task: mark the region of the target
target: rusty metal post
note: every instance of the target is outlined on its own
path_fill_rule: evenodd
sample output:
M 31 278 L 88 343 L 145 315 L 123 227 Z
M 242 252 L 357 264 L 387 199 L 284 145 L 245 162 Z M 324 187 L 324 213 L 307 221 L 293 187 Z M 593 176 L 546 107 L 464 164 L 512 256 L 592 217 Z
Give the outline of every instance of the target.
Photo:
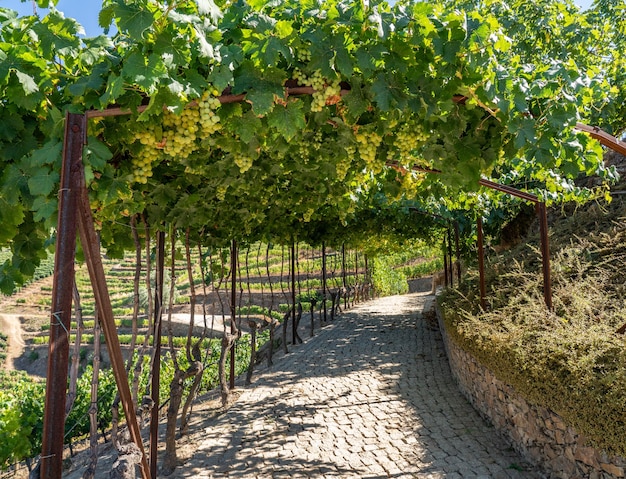
M 323 321 L 327 323 L 327 315 L 326 292 L 327 287 L 326 266 L 326 247 L 324 241 L 322 244 L 322 276 L 323 306 L 324 310 L 323 317 Z
M 62 469 L 65 417 L 65 408 L 69 358 L 69 333 L 71 320 L 77 223 L 77 211 L 80 182 L 80 170 L 82 163 L 82 151 L 85 137 L 86 121 L 84 115 L 67 113 L 65 120 L 65 134 L 59 194 L 58 220 L 51 310 L 45 408 L 44 412 L 41 463 L 41 479 L 56 479 L 61 477 Z
M 479 279 L 480 293 L 480 303 L 483 310 L 487 309 L 486 308 L 486 293 L 485 280 L 484 257 L 484 245 L 483 228 L 482 217 L 478 216 L 477 220 L 478 252 Z
M 367 286 L 367 298 L 365 299 L 369 300 L 370 298 L 370 286 L 371 288 L 370 281 L 370 276 L 369 269 L 368 258 L 367 254 L 364 253 L 364 263 L 365 271 L 364 275 L 365 275 L 364 281 L 366 282 Z
M 157 234 L 156 249 L 155 294 L 154 317 L 154 326 L 153 337 L 155 350 L 154 355 L 155 360 L 152 366 L 151 398 L 153 402 L 153 406 L 151 411 L 150 432 L 150 471 L 153 479 L 157 477 L 158 461 L 158 437 L 160 394 L 160 375 L 161 353 L 162 322 L 163 306 L 164 284 L 165 254 L 165 232 L 160 230 Z
M 453 265 L 452 244 L 451 233 L 451 229 L 450 226 L 447 230 L 447 234 L 448 254 L 449 264 L 450 284 L 451 288 L 454 284 L 453 277 L 454 277 L 453 270 Z
M 458 221 L 454 221 L 455 239 L 456 254 L 456 258 L 457 274 L 458 282 L 460 285 L 461 279 L 461 274 L 460 253 L 460 248 L 459 244 L 460 240 L 459 236 L 459 225 Z
M 295 266 L 295 241 L 292 241 L 290 254 L 291 258 L 290 264 L 291 272 L 291 284 L 292 306 L 292 344 L 296 345 L 297 341 L 296 320 L 296 294 L 295 287 L 296 289 Z
M 347 279 L 346 260 L 345 243 L 342 243 L 342 280 L 344 291 L 343 293 L 344 297 L 344 309 L 347 309 L 347 302 L 348 296 L 346 291 L 347 287 Z
M 342 243 L 342 279 L 343 287 L 347 287 L 347 279 L 346 260 L 345 243 Z
M 93 291 L 101 326 L 104 333 L 113 371 L 129 430 L 131 439 L 138 447 L 142 455 L 140 465 L 142 477 L 148 479 L 156 475 L 151 476 L 145 454 L 140 429 L 138 424 L 118 336 L 100 252 L 99 239 L 96 233 L 87 190 L 84 178 L 84 171 L 81 164 L 80 169 L 81 182 L 79 208 L 79 227 L 80 237 Z
M 448 249 L 446 245 L 446 240 L 444 236 L 443 243 L 443 272 L 444 284 L 447 289 L 448 286 Z
M 231 278 L 232 282 L 231 291 L 231 334 L 234 334 L 238 331 L 235 323 L 237 310 L 236 307 L 237 296 L 236 287 L 236 274 L 238 262 L 238 253 L 237 242 L 233 238 L 231 248 Z M 235 379 L 236 343 L 233 341 L 230 352 L 230 373 L 229 386 L 231 390 L 235 388 Z
M 550 265 L 549 242 L 547 212 L 545 202 L 538 202 L 536 205 L 536 209 L 539 220 L 540 227 L 542 263 L 544 290 L 544 297 L 546 305 L 549 310 L 553 310 L 552 297 L 552 290 Z

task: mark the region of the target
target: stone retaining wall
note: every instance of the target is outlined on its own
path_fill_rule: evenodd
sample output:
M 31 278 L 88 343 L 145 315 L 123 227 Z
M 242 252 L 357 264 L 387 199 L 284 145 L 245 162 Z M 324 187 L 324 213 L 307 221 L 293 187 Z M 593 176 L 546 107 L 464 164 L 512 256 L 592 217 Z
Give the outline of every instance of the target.
M 588 478 L 593 479 L 626 478 L 626 459 L 619 457 L 610 457 L 600 451 L 585 444 L 585 439 L 573 429 L 567 426 L 558 415 L 542 407 L 531 405 L 512 388 L 495 377 L 492 372 L 480 364 L 469 354 L 456 345 L 447 335 L 440 311 L 436 311 L 452 372 L 462 392 L 477 410 L 500 431 L 527 460 L 542 467 L 550 478 L 569 479 Z

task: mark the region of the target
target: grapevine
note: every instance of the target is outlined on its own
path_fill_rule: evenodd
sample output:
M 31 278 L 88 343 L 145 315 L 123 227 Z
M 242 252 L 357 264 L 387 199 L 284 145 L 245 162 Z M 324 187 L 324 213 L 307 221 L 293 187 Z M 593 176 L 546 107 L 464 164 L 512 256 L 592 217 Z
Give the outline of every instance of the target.
M 253 164 L 253 159 L 247 155 L 239 153 L 233 153 L 233 158 L 235 163 L 239 168 L 240 172 L 243 174 L 251 168 Z
M 165 153 L 170 156 L 177 159 L 187 158 L 196 148 L 196 134 L 199 130 L 200 116 L 199 108 L 197 106 L 184 109 L 181 115 L 177 115 L 168 111 L 164 115 L 163 119 L 164 135 L 164 144 L 163 148 Z
M 282 229 L 295 227 L 289 221 L 292 204 L 341 217 L 348 209 L 346 198 L 358 196 L 359 182 L 369 177 L 397 193 L 398 181 L 390 185 L 383 172 L 386 160 L 422 164 L 445 173 L 425 177 L 421 186 L 462 205 L 464 191 L 472 196 L 477 188 L 475 172 L 505 182 L 511 177 L 542 190 L 559 188 L 550 198 L 576 199 L 579 191 L 566 187 L 581 172 L 599 171 L 607 179 L 612 174 L 602 165 L 599 143 L 579 136 L 570 128 L 578 121 L 597 124 L 607 130 L 620 131 L 623 120 L 613 128 L 601 110 L 607 103 L 624 104 L 610 87 L 625 84 L 612 76 L 620 68 L 600 70 L 611 55 L 581 56 L 598 30 L 608 32 L 598 46 L 600 52 L 622 51 L 623 40 L 610 20 L 612 10 L 599 2 L 606 15 L 573 15 L 567 8 L 568 29 L 557 49 L 522 51 L 528 44 L 519 34 L 528 30 L 526 17 L 490 4 L 468 12 L 463 3 L 429 3 L 418 9 L 352 0 L 338 2 L 274 2 L 270 8 L 262 2 L 225 2 L 210 14 L 196 2 L 172 2 L 166 22 L 144 1 L 125 9 L 121 0 L 105 1 L 100 17 L 118 32 L 105 39 L 79 38 L 77 24 L 54 10 L 41 19 L 18 17 L 0 6 L 0 55 L 10 67 L 0 78 L 2 109 L 0 113 L 0 245 L 11 245 L 17 257 L 0 267 L 0 287 L 7 292 L 23 281 L 38 259 L 13 239 L 18 238 L 46 242 L 54 217 L 62 139 L 63 113 L 68 110 L 105 110 L 111 107 L 132 113 L 127 124 L 108 117 L 89 140 L 90 193 L 99 206 L 97 220 L 105 224 L 122 202 L 137 201 L 136 209 L 153 211 L 155 221 L 166 222 L 172 207 L 191 208 L 180 201 L 183 194 L 206 197 L 205 206 L 228 197 L 242 201 L 219 218 L 220 235 L 236 236 L 241 224 L 257 221 L 252 212 L 264 201 L 277 212 L 272 218 L 286 218 Z M 281 195 L 250 194 L 251 168 L 263 173 L 273 184 L 288 185 Z M 215 219 L 210 208 L 195 205 L 193 229 Z M 312 89 L 312 95 L 288 95 L 293 81 Z M 547 9 L 545 21 L 562 31 L 554 9 Z M 488 117 L 493 123 L 488 135 L 475 142 Z M 325 184 L 319 196 L 310 193 L 316 182 Z M 413 195 L 415 187 L 398 194 Z M 432 132 L 438 141 L 425 141 Z M 155 183 L 162 187 L 152 196 Z
M 163 158 L 162 145 L 163 140 L 157 132 L 157 126 L 152 124 L 147 126 L 145 129 L 135 133 L 133 140 L 139 142 L 142 146 L 136 155 L 132 156 L 131 160 L 133 169 L 133 180 L 137 183 L 146 184 L 148 180 L 152 175 L 153 166 Z
M 221 104 L 218 98 L 212 96 L 207 90 L 198 102 L 184 109 L 180 115 L 167 111 L 162 116 L 160 124 L 154 123 L 149 123 L 134 134 L 130 143 L 138 142 L 142 145 L 138 152 L 131 156 L 131 161 L 133 172 L 133 181 L 144 185 L 152 175 L 153 167 L 166 157 L 183 162 L 200 148 L 197 140 L 202 139 L 204 148 L 211 144 L 209 138 L 221 129 L 220 118 L 217 111 Z M 235 161 L 244 173 L 251 166 L 252 162 L 241 158 Z M 186 165 L 186 172 L 195 173 L 201 171 Z
M 395 138 L 393 146 L 397 151 L 398 157 L 394 158 L 393 155 L 393 150 L 388 151 L 388 159 L 391 160 L 415 158 L 416 156 L 416 150 L 428 139 L 429 135 L 423 128 L 423 127 L 415 122 L 407 122 L 400 127 L 395 135 Z
M 210 94 L 207 90 L 204 94 L 199 104 L 200 121 L 201 131 L 204 136 L 209 136 L 217 132 L 221 129 L 220 118 L 217 113 L 218 108 L 221 106 L 219 99 L 210 96 Z
M 341 98 L 340 94 L 341 92 L 340 82 L 338 79 L 330 80 L 324 78 L 320 70 L 314 71 L 312 75 L 308 76 L 302 71 L 296 68 L 294 71 L 294 79 L 298 81 L 301 85 L 310 86 L 315 90 L 312 95 L 311 112 L 320 112 L 325 106 L 335 104 L 339 102 Z
M 377 150 L 382 140 L 381 136 L 375 132 L 359 131 L 355 134 L 355 138 L 358 144 L 358 149 L 361 159 L 369 166 L 374 166 L 375 160 L 376 160 Z

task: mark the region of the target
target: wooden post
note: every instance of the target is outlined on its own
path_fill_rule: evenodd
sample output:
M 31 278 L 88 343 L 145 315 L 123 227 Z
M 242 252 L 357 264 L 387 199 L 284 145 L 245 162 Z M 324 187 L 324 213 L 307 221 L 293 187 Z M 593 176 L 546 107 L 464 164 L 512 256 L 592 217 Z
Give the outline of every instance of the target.
M 86 119 L 84 115 L 68 113 L 65 119 L 65 134 L 59 194 L 58 220 L 51 309 L 45 407 L 44 412 L 41 463 L 41 479 L 56 479 L 61 477 L 62 469 L 65 420 L 65 408 L 69 359 L 69 341 L 72 307 L 77 219 L 78 197 L 80 189 L 80 172 L 82 165 L 82 152 L 86 129 Z

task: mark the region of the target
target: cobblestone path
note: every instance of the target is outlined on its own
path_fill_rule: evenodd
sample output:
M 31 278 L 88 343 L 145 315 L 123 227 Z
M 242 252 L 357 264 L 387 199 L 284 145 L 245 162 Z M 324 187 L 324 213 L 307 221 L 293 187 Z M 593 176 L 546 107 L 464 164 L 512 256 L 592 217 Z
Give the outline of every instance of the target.
M 341 314 L 333 323 L 318 331 L 315 338 L 295 347 L 272 367 L 259 374 L 253 386 L 244 389 L 239 399 L 228 411 L 203 426 L 192 455 L 170 478 L 447 478 L 532 478 L 543 477 L 525 463 L 472 408 L 459 392 L 451 376 L 438 326 L 421 318 L 425 303 L 432 305 L 432 295 L 409 294 L 370 301 Z

